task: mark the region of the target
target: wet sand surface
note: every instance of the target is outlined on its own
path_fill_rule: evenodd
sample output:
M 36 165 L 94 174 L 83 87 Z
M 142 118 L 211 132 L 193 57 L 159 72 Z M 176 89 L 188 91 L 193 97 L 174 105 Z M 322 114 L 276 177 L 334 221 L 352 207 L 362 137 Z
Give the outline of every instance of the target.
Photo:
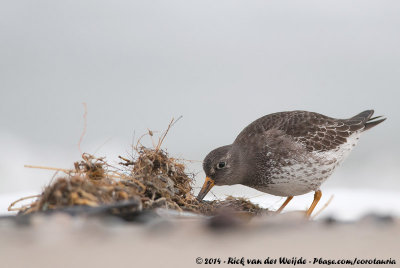
M 369 215 L 356 222 L 339 222 L 329 219 L 308 222 L 300 212 L 293 212 L 275 216 L 256 217 L 250 220 L 234 220 L 229 216 L 223 216 L 211 219 L 191 217 L 178 218 L 169 216 L 151 217 L 144 223 L 128 223 L 115 218 L 99 217 L 72 216 L 65 214 L 54 214 L 50 216 L 38 215 L 16 221 L 13 217 L 0 219 L 0 251 L 1 267 L 176 267 L 202 267 L 208 258 L 212 258 L 215 263 L 207 266 L 229 267 L 244 266 L 240 263 L 243 256 L 244 265 L 250 267 L 260 267 L 268 264 L 247 264 L 247 260 L 258 259 L 263 262 L 268 258 L 272 261 L 276 259 L 279 267 L 279 258 L 296 258 L 297 263 L 305 260 L 306 264 L 296 264 L 303 267 L 324 267 L 323 261 L 345 259 L 370 259 L 395 260 L 397 265 L 386 265 L 392 267 L 400 266 L 400 221 L 396 218 Z M 321 259 L 322 263 L 313 264 L 314 258 Z M 340 265 L 328 265 L 332 267 L 350 267 L 350 265 Z

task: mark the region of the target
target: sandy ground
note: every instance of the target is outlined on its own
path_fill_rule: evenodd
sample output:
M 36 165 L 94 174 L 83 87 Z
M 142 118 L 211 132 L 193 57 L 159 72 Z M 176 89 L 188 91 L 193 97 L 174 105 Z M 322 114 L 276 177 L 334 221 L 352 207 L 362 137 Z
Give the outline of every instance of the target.
M 36 216 L 31 219 L 30 224 L 17 224 L 11 219 L 0 219 L 0 253 L 1 267 L 160 267 L 195 267 L 208 266 L 227 267 L 244 266 L 239 262 L 243 258 L 245 266 L 254 267 L 264 266 L 268 264 L 247 264 L 247 260 L 258 259 L 264 262 L 268 257 L 272 262 L 275 258 L 279 267 L 279 257 L 305 259 L 306 264 L 299 264 L 295 266 L 310 267 L 321 267 L 328 266 L 321 263 L 331 260 L 378 259 L 394 259 L 397 265 L 382 265 L 396 268 L 400 266 L 400 222 L 398 218 L 369 216 L 352 223 L 344 223 L 327 220 L 313 221 L 305 220 L 302 213 L 290 212 L 277 216 L 267 216 L 255 218 L 249 221 L 239 221 L 235 227 L 228 227 L 232 219 L 223 217 L 211 219 L 199 218 L 180 218 L 162 217 L 154 219 L 146 224 L 128 223 L 112 218 L 101 218 L 73 217 L 63 214 L 58 214 L 51 216 Z M 207 258 L 212 258 L 216 264 L 205 264 Z M 329 265 L 331 267 L 349 267 L 352 265 Z M 240 264 L 227 264 L 233 260 Z M 202 264 L 196 264 L 196 258 L 199 263 L 201 258 Z M 359 268 L 365 265 L 354 265 Z M 372 268 L 377 265 L 367 265 Z M 314 265 L 314 258 L 318 260 Z

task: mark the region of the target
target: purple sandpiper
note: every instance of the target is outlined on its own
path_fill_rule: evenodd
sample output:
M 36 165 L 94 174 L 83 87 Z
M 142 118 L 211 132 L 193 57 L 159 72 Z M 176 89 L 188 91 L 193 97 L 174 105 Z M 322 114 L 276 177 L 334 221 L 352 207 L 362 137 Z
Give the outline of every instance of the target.
M 341 163 L 355 146 L 363 132 L 383 122 L 386 118 L 379 117 L 372 117 L 374 110 L 368 110 L 348 119 L 335 119 L 314 112 L 302 111 L 281 112 L 267 115 L 260 118 L 250 124 L 240 133 L 232 144 L 220 147 L 210 152 L 203 161 L 203 166 L 206 176 L 206 180 L 197 198 L 200 202 L 214 185 L 227 185 L 242 184 L 266 193 L 287 198 L 277 212 L 281 212 L 294 196 L 305 194 L 314 190 L 314 200 L 305 214 L 309 217 L 322 196 L 320 186 L 332 173 L 337 166 Z

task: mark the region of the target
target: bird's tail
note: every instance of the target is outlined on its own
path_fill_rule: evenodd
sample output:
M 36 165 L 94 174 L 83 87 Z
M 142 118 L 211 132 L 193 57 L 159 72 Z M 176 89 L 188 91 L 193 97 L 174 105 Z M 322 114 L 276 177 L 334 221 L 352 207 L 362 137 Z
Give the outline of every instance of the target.
M 371 117 L 374 113 L 374 110 L 366 110 L 355 116 L 349 119 L 349 120 L 360 123 L 364 125 L 364 131 L 369 129 L 377 125 L 386 120 L 387 119 L 382 116 Z

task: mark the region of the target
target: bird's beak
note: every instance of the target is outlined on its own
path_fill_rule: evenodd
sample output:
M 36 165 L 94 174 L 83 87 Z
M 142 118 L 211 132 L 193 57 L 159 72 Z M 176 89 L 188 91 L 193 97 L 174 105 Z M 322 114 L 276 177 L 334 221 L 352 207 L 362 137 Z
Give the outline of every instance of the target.
M 202 201 L 203 199 L 214 185 L 215 184 L 214 180 L 208 177 L 206 177 L 206 179 L 201 190 L 198 195 L 197 198 L 198 201 Z

